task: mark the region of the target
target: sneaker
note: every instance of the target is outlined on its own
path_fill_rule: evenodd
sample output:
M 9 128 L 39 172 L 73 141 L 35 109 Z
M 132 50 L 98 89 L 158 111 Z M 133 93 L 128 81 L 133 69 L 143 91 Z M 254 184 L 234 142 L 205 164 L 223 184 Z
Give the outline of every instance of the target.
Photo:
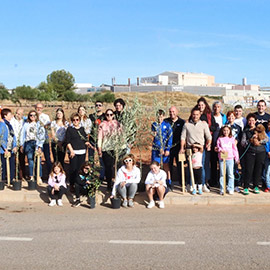
M 269 192 L 270 190 L 269 188 L 265 188 L 264 192 Z
M 155 206 L 155 202 L 153 200 L 151 201 L 150 201 L 147 207 L 149 209 L 154 207 Z
M 50 207 L 52 207 L 56 205 L 56 200 L 54 199 L 52 200 L 51 201 L 49 204 Z
M 235 192 L 239 193 L 240 191 L 240 189 L 237 185 L 234 190 L 235 190 Z
M 57 202 L 58 206 L 62 207 L 63 206 L 62 199 L 59 199 Z
M 245 188 L 243 192 L 244 195 L 249 195 L 249 191 L 248 188 Z
M 198 190 L 198 194 L 201 195 L 203 194 L 202 189 L 200 187 Z
M 81 206 L 80 205 L 80 200 L 76 200 L 72 206 L 75 207 Z
M 192 194 L 192 195 L 196 195 L 196 189 L 193 189 Z
M 232 190 L 230 190 L 228 191 L 229 195 L 233 195 L 234 193 L 234 191 Z
M 254 193 L 256 194 L 260 194 L 259 188 L 257 187 L 254 188 Z
M 159 208 L 164 209 L 165 207 L 164 201 L 160 201 L 159 206 Z
M 208 185 L 204 184 L 202 190 L 204 192 L 209 193 L 210 191 L 207 186 Z
M 129 199 L 128 202 L 129 207 L 133 208 L 134 206 L 134 204 L 133 199 Z
M 122 204 L 123 207 L 126 208 L 128 207 L 128 201 L 126 200 L 124 200 Z
M 220 195 L 224 195 L 224 192 L 222 191 L 220 191 Z

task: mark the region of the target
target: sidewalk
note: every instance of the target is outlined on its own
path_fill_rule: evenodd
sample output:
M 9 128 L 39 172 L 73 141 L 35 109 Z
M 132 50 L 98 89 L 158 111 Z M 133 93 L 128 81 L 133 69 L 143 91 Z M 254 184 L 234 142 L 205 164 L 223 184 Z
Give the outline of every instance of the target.
M 212 188 L 210 193 L 205 193 L 202 195 L 192 195 L 189 193 L 182 194 L 181 190 L 179 186 L 175 185 L 173 192 L 168 193 L 165 198 L 165 205 L 270 205 L 270 193 L 266 193 L 262 192 L 262 190 L 260 194 L 254 194 L 251 190 L 249 195 L 245 196 L 241 193 L 234 193 L 234 195 L 229 195 L 221 196 L 218 189 Z M 6 186 L 4 190 L 0 191 L 0 203 L 5 202 L 20 202 L 43 203 L 49 203 L 49 199 L 47 193 L 47 184 L 43 184 L 36 189 L 38 190 L 31 191 L 27 189 L 27 183 L 24 181 L 22 184 L 22 190 L 18 191 L 14 191 Z M 97 204 L 103 204 L 108 206 L 111 203 L 109 198 L 110 194 L 106 191 L 105 186 L 102 186 L 100 191 L 97 195 Z M 136 195 L 135 199 L 135 203 L 144 204 L 146 205 L 148 201 L 147 196 L 145 192 L 141 192 Z M 72 204 L 73 200 L 73 195 L 68 192 L 68 194 L 63 196 L 63 202 Z

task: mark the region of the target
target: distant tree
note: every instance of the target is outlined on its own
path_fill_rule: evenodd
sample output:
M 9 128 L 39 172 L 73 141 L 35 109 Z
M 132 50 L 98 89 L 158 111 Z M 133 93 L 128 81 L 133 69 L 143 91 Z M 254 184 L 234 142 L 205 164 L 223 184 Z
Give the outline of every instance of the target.
M 10 99 L 10 95 L 8 91 L 3 84 L 0 83 L 0 100 L 9 99 Z
M 114 101 L 115 99 L 115 94 L 110 91 L 107 90 L 103 92 L 96 92 L 92 97 L 93 101 L 94 101 L 98 100 L 103 102 L 110 103 Z
M 77 95 L 75 92 L 71 91 L 66 91 L 63 95 L 63 100 L 68 101 L 72 101 L 70 102 L 74 101 L 77 101 L 78 96 Z
M 58 98 L 62 98 L 64 97 L 66 92 L 71 92 L 75 89 L 74 85 L 75 81 L 75 79 L 71 73 L 66 71 L 62 69 L 62 70 L 53 71 L 52 73 L 47 76 L 47 86 L 46 86 L 43 84 L 40 86 L 48 89 L 53 89 L 57 94 Z M 69 93 L 68 96 L 72 95 Z
M 15 98 L 19 99 L 23 99 L 34 100 L 38 99 L 38 98 L 40 91 L 36 88 L 31 88 L 33 87 L 22 85 L 24 86 L 19 86 L 15 88 L 13 92 L 15 96 Z

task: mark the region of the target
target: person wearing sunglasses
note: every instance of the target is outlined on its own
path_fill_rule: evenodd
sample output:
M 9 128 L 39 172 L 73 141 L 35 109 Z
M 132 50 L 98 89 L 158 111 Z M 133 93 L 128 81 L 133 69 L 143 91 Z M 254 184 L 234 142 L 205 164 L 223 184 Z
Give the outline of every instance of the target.
M 138 184 L 139 183 L 141 179 L 141 175 L 140 170 L 135 164 L 135 158 L 133 154 L 127 154 L 123 159 L 123 166 L 118 170 L 115 182 L 112 190 L 112 194 L 111 197 L 115 197 L 117 191 L 123 199 L 123 201 L 122 206 L 126 208 L 129 206 L 130 207 L 134 207 L 134 203 L 133 201 L 137 190 Z
M 91 146 L 89 149 L 89 159 L 92 163 L 94 161 L 94 157 L 95 151 L 97 147 L 97 142 L 98 130 L 99 126 L 105 119 L 105 115 L 103 111 L 103 102 L 102 102 L 98 100 L 95 103 L 95 112 L 89 115 L 89 117 L 92 122 L 92 128 L 90 134 L 90 139 L 89 139 Z M 99 158 L 101 170 L 100 171 L 100 177 L 101 183 L 104 179 L 105 173 L 104 167 L 104 164 L 102 158 Z
M 29 166 L 29 176 L 31 181 L 34 181 L 33 173 L 34 164 L 35 152 L 38 151 L 40 155 L 41 154 L 43 150 L 43 145 L 45 141 L 45 130 L 43 126 L 40 122 L 39 119 L 37 112 L 35 110 L 31 110 L 28 114 L 27 121 L 23 126 L 20 136 L 20 142 L 21 144 L 20 151 L 25 153 L 27 157 Z M 42 177 L 42 170 L 41 161 L 40 164 L 40 177 Z
M 81 119 L 79 114 L 77 113 L 73 113 L 70 118 L 72 123 L 72 126 L 67 127 L 65 143 L 67 144 L 67 149 L 69 150 L 70 168 L 69 178 L 70 184 L 70 188 L 71 192 L 75 192 L 74 186 L 76 177 L 77 177 L 79 169 L 85 161 L 86 155 L 86 147 L 89 147 L 90 145 L 87 134 L 86 133 L 84 127 L 81 126 Z
M 107 109 L 105 113 L 105 115 L 106 119 L 99 125 L 98 136 L 97 146 L 99 157 L 102 157 L 104 163 L 106 180 L 107 182 L 107 190 L 111 191 L 111 185 L 113 172 L 113 168 L 115 159 L 115 151 L 114 147 L 116 136 L 118 136 L 122 130 L 121 125 L 118 121 L 114 119 L 114 113 L 112 109 Z M 124 145 L 123 148 L 125 147 Z

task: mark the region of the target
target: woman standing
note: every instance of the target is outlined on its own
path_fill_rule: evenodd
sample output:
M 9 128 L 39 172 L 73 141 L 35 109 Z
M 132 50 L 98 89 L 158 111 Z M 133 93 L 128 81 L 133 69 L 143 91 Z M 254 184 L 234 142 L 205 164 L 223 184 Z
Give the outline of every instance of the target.
M 141 178 L 140 175 L 140 170 L 135 164 L 135 158 L 133 154 L 127 154 L 123 159 L 123 166 L 118 170 L 115 182 L 112 191 L 112 196 L 113 198 L 116 194 L 116 190 L 120 194 L 123 199 L 123 201 L 122 206 L 126 208 L 128 207 L 126 206 L 133 207 L 134 207 L 134 203 L 133 200 L 135 196 L 137 190 L 138 184 L 139 183 Z
M 215 173 L 212 173 L 211 169 L 210 168 L 210 164 L 211 156 L 216 154 L 214 151 L 214 147 L 215 143 L 213 140 L 212 144 L 212 148 L 210 145 L 208 149 L 204 148 L 202 163 L 203 161 L 202 174 L 202 181 L 203 189 L 201 189 L 205 192 L 209 192 L 210 191 L 207 186 L 206 183 L 207 181 L 211 182 L 211 178 L 212 174 L 214 177 Z M 200 120 L 203 121 L 207 122 L 208 125 L 210 130 L 211 136 L 216 130 L 216 122 L 209 105 L 204 97 L 202 97 L 197 100 L 197 105 L 201 113 L 201 115 Z
M 114 118 L 114 113 L 112 109 L 107 109 L 105 113 L 105 120 L 100 124 L 98 134 L 98 138 L 97 147 L 99 156 L 102 157 L 104 163 L 105 169 L 105 173 L 107 184 L 107 189 L 111 191 L 111 185 L 113 172 L 113 168 L 115 159 L 115 142 L 119 142 L 120 144 L 120 140 L 117 140 L 117 137 L 121 131 L 121 127 L 120 123 L 116 120 Z M 125 146 L 126 145 L 123 145 L 117 146 L 118 149 L 123 148 L 124 150 Z
M 87 135 L 88 137 L 91 131 L 92 126 L 92 122 L 87 116 L 87 112 L 85 107 L 81 105 L 78 107 L 78 111 L 77 111 L 81 119 L 80 124 L 80 126 L 84 128 L 85 132 Z
M 66 131 L 69 125 L 68 121 L 66 121 L 65 115 L 63 109 L 59 108 L 56 111 L 56 115 L 55 120 L 51 122 L 52 142 L 52 150 L 54 161 L 55 162 L 59 161 L 64 168 L 64 159 L 66 150 L 66 146 L 63 144 L 65 137 Z
M 244 195 L 249 195 L 249 185 L 252 179 L 253 181 L 254 194 L 260 194 L 259 190 L 258 185 L 261 178 L 263 165 L 265 161 L 266 151 L 264 145 L 268 142 L 268 138 L 264 131 L 262 132 L 258 129 L 262 128 L 265 130 L 261 124 L 256 127 L 256 122 L 257 118 L 255 114 L 251 113 L 247 115 L 247 126 L 244 130 L 241 142 L 241 145 L 246 149 L 246 153 L 244 157 L 245 167 L 244 165 L 245 170 L 244 187 Z M 263 134 L 262 138 L 259 138 L 258 133 L 259 132 Z
M 29 166 L 29 172 L 30 180 L 32 181 L 34 180 L 33 173 L 35 153 L 37 150 L 40 155 L 42 153 L 43 145 L 45 141 L 45 130 L 43 126 L 41 124 L 39 120 L 37 112 L 35 110 L 31 110 L 28 114 L 27 122 L 23 125 L 22 131 L 21 133 L 20 142 L 22 146 L 21 145 L 20 149 L 22 153 L 24 151 L 27 157 Z M 40 178 L 42 175 L 42 170 L 41 161 L 40 164 Z
M 72 123 L 72 126 L 68 127 L 66 133 L 66 139 L 65 141 L 67 145 L 67 149 L 69 150 L 70 168 L 70 175 L 69 173 L 70 181 L 70 188 L 73 193 L 74 189 L 75 180 L 78 174 L 78 172 L 80 168 L 85 161 L 86 153 L 86 147 L 90 145 L 87 135 L 85 132 L 84 128 L 80 126 L 80 120 L 81 122 L 80 115 L 77 113 L 73 113 L 70 118 Z

